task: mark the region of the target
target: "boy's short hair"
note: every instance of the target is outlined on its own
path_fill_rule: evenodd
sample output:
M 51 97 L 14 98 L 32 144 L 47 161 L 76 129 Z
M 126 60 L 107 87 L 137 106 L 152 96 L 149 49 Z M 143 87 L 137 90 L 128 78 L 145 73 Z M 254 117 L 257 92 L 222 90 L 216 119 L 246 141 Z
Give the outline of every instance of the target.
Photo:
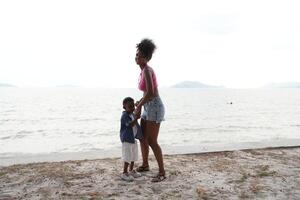
M 134 99 L 130 97 L 127 97 L 123 99 L 123 107 L 124 109 L 124 105 L 129 102 L 134 102 Z
M 136 45 L 137 50 L 149 61 L 152 57 L 152 55 L 154 52 L 156 48 L 156 46 L 152 40 L 146 38 L 141 41 L 141 42 Z

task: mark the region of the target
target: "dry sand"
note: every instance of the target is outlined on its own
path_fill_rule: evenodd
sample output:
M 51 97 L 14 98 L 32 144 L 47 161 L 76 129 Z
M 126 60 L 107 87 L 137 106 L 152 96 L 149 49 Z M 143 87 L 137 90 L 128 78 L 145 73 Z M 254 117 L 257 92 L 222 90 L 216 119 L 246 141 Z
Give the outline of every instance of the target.
M 120 159 L 103 159 L 74 161 L 37 163 L 0 167 L 0 199 L 122 199 L 281 199 L 300 199 L 300 147 L 284 148 L 262 149 L 183 155 L 164 155 L 167 179 L 159 183 L 151 183 L 151 176 L 157 172 L 157 166 L 154 158 L 150 156 L 150 163 L 151 171 L 143 174 L 143 176 L 130 183 L 121 180 L 122 163 Z

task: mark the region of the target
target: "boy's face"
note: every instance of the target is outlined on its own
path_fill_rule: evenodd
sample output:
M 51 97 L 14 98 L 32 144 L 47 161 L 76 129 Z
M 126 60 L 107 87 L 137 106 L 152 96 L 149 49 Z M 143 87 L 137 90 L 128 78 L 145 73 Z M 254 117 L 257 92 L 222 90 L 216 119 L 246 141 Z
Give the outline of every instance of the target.
M 134 101 L 130 102 L 128 102 L 124 104 L 124 109 L 127 111 L 125 112 L 132 113 L 133 112 L 135 108 L 134 103 Z

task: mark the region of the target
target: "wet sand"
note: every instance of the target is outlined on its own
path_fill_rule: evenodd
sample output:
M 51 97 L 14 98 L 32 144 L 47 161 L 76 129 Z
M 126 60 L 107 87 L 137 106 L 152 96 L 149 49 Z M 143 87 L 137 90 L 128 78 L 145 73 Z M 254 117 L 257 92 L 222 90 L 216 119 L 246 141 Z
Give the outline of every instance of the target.
M 288 147 L 284 148 L 252 149 L 247 150 L 225 151 L 211 153 L 164 155 L 167 180 L 159 183 L 152 183 L 151 178 L 158 170 L 154 157 L 150 155 L 150 171 L 131 182 L 125 182 L 120 179 L 122 164 L 120 158 L 112 158 L 88 160 L 77 160 L 58 162 L 49 162 L 13 165 L 5 167 L 0 167 L 0 199 L 115 199 L 281 199 L 300 199 L 300 147 Z

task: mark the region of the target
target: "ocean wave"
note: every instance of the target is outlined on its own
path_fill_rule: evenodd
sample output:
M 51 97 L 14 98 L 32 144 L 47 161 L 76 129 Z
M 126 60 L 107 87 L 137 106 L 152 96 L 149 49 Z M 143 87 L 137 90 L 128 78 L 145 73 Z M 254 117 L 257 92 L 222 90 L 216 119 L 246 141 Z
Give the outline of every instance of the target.
M 1 112 L 3 113 L 9 113 L 17 111 L 13 109 L 9 109 L 11 110 L 5 110 Z
M 294 124 L 290 125 L 290 127 L 295 127 L 300 128 L 300 124 Z
M 105 119 L 103 118 L 88 118 L 84 119 L 75 119 L 75 121 L 105 121 Z
M 38 119 L 40 120 L 25 119 L 1 119 L 0 122 L 12 122 L 23 123 L 32 122 L 30 123 L 34 122 L 37 123 L 35 122 L 39 122 L 42 120 Z
M 216 132 L 228 133 L 231 132 L 237 132 L 237 130 L 227 129 L 216 129 Z
M 263 129 L 271 130 L 274 129 L 278 129 L 278 127 L 262 126 L 242 126 L 234 125 L 230 125 L 228 126 L 220 126 L 222 127 L 226 129 L 226 128 L 231 129 L 248 129 L 246 130 L 253 129 L 260 129 L 258 130 Z
M 13 138 L 12 136 L 3 136 L 5 137 L 1 137 L 0 140 L 5 140 Z
M 34 132 L 32 131 L 20 130 L 22 131 L 18 131 L 15 135 L 12 136 L 14 140 L 15 139 L 19 139 L 29 136 Z
M 210 129 L 213 129 L 211 128 L 206 128 L 208 127 L 202 128 L 177 128 L 175 127 L 174 129 L 170 129 L 167 131 L 174 132 L 180 132 L 184 133 L 189 132 L 201 132 L 206 131 Z

